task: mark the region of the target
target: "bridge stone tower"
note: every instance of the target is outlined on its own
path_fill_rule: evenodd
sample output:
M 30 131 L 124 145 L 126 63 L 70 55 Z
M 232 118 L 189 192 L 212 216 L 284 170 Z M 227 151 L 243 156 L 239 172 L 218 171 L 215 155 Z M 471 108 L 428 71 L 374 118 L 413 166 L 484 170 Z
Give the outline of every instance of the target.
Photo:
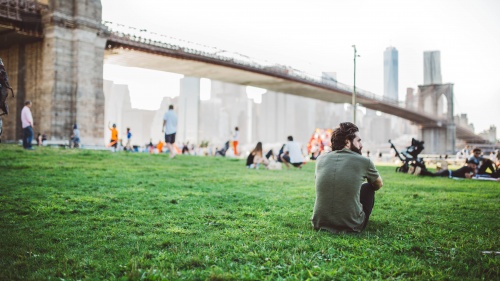
M 418 110 L 438 117 L 443 120 L 440 122 L 421 125 L 421 138 L 425 143 L 425 148 L 424 152 L 427 154 L 454 154 L 455 152 L 456 129 L 453 114 L 453 84 L 435 84 L 431 85 L 418 86 Z
M 100 0 L 36 0 L 41 10 L 32 16 L 39 19 L 30 30 L 23 33 L 4 32 L 0 39 L 0 55 L 8 71 L 10 83 L 16 94 L 16 100 L 8 99 L 10 110 L 9 115 L 3 118 L 4 131 L 2 141 L 13 142 L 22 139 L 22 129 L 20 115 L 25 100 L 31 100 L 33 104 L 34 129 L 35 133 L 45 133 L 50 141 L 67 141 L 72 133 L 73 124 L 77 123 L 81 133 L 81 138 L 84 145 L 103 145 L 104 127 L 103 59 L 107 36 L 107 29 L 101 24 L 102 8 Z M 23 6 L 20 0 L 12 5 L 5 6 L 13 9 L 13 15 L 21 15 Z
M 35 117 L 35 131 L 45 132 L 50 140 L 67 140 L 72 131 L 72 124 L 77 123 L 79 127 L 83 144 L 102 144 L 103 136 L 104 114 L 103 69 L 104 50 L 106 42 L 105 29 L 101 24 L 102 16 L 102 8 L 100 0 L 49 0 L 48 9 L 42 15 L 42 21 L 44 33 L 41 57 L 41 81 L 39 98 L 34 106 L 38 108 Z M 26 93 L 26 99 L 29 99 L 30 93 Z
M 453 84 L 441 84 L 440 51 L 428 51 L 424 53 L 424 85 L 418 87 L 418 110 L 427 114 L 432 115 L 442 120 L 436 123 L 428 124 L 421 124 L 421 138 L 425 143 L 425 153 L 434 154 L 455 154 L 456 129 L 454 121 L 453 94 Z

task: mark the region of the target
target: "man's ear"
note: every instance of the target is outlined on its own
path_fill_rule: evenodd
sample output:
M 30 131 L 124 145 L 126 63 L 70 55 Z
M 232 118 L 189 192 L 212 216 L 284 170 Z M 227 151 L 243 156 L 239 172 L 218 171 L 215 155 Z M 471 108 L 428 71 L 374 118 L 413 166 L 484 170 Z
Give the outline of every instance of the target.
M 350 148 L 351 144 L 351 142 L 348 138 L 347 140 L 346 138 L 345 145 L 344 147 L 349 148 Z

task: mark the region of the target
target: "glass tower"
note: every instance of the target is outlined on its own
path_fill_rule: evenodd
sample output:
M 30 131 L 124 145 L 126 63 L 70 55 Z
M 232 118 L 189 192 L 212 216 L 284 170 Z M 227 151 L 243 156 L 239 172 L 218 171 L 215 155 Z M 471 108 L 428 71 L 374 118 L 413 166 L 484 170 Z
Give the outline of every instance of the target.
M 384 53 L 384 97 L 386 97 L 394 100 L 398 100 L 398 52 L 396 48 L 392 47 L 387 47 Z

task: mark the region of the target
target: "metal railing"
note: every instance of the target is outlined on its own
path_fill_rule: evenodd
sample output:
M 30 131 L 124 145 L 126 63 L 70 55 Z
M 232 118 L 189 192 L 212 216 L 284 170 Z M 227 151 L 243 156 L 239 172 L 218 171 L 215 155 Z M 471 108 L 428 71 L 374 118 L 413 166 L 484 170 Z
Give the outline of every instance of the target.
M 0 0 L 0 16 L 11 20 L 22 21 L 26 21 L 26 17 L 21 17 L 21 14 L 25 14 L 40 15 L 41 10 L 47 7 L 46 5 L 38 3 L 38 1 L 32 0 Z
M 308 73 L 288 66 L 254 58 L 238 53 L 212 47 L 160 34 L 153 32 L 149 32 L 145 29 L 140 29 L 119 24 L 107 21 L 102 22 L 113 35 L 136 42 L 150 45 L 177 51 L 182 51 L 187 53 L 227 62 L 251 68 L 258 69 L 314 83 L 318 85 L 347 92 L 353 92 L 353 87 L 339 82 L 333 79 Z M 365 90 L 357 88 L 356 93 L 357 96 L 380 101 L 406 109 L 403 102 L 387 97 L 381 96 Z

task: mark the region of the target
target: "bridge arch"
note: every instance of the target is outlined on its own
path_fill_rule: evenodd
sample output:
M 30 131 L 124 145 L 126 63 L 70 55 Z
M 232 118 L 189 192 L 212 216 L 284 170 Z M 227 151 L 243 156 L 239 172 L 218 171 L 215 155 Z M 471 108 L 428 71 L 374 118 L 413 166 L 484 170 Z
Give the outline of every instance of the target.
M 435 123 L 421 123 L 421 138 L 425 143 L 426 149 L 426 153 L 443 153 L 451 154 L 455 152 L 456 134 L 456 127 L 454 122 L 453 101 L 453 84 L 434 84 L 430 85 L 423 85 L 418 87 L 418 107 L 419 111 L 428 113 L 442 120 L 442 121 Z
M 448 99 L 446 95 L 443 94 L 439 96 L 437 102 L 437 110 L 436 112 L 437 116 L 443 117 L 443 118 L 447 117 L 448 109 Z

